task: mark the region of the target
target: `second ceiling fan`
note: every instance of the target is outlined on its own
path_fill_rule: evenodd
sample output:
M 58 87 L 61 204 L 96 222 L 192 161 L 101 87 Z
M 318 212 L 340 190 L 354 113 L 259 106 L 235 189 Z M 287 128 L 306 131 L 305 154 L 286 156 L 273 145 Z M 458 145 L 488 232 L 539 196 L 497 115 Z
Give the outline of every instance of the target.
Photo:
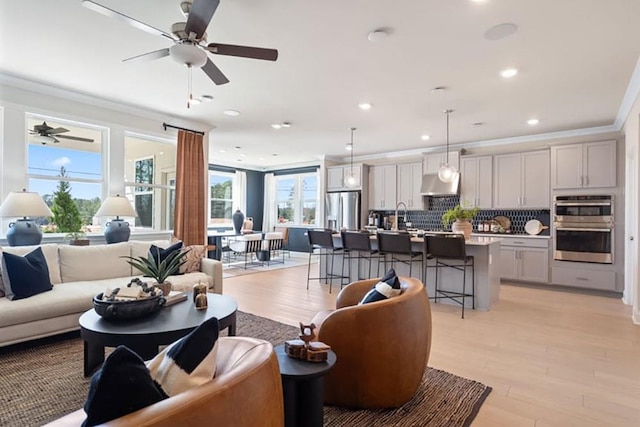
M 220 85 L 230 82 L 223 73 L 208 57 L 207 53 L 265 60 L 276 61 L 278 56 L 278 50 L 272 49 L 215 43 L 207 43 L 205 31 L 209 24 L 213 15 L 219 4 L 219 0 L 203 0 L 183 1 L 180 6 L 184 14 L 188 16 L 187 21 L 172 24 L 171 33 L 166 32 L 90 0 L 82 0 L 83 6 L 102 14 L 122 21 L 137 28 L 152 34 L 164 37 L 173 42 L 173 46 L 125 59 L 124 61 L 139 60 L 152 60 L 168 56 L 189 67 L 200 67 L 215 84 Z

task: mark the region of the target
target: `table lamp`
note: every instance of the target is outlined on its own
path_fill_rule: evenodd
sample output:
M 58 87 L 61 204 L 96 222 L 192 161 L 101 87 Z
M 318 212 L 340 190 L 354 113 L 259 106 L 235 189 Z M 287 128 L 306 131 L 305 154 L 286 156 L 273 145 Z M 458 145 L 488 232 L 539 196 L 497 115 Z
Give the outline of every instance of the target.
M 41 217 L 52 217 L 53 214 L 40 195 L 34 192 L 28 192 L 24 189 L 20 192 L 10 192 L 0 207 L 0 217 L 21 217 L 23 218 L 9 224 L 9 229 L 6 235 L 7 240 L 10 246 L 16 246 L 37 245 L 41 243 L 43 234 L 39 227 L 30 217 L 34 218 Z
M 119 218 L 120 216 L 135 217 L 136 213 L 129 200 L 125 197 L 117 195 L 107 197 L 104 201 L 95 215 L 100 216 L 117 217 L 109 222 L 107 222 L 104 234 L 107 244 L 129 241 L 130 233 L 129 223 Z

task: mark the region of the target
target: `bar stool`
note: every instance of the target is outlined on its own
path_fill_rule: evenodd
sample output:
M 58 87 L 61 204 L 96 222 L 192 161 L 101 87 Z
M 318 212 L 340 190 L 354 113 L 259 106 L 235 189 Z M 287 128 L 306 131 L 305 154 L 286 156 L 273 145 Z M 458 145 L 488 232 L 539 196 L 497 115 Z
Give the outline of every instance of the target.
M 348 264 L 348 276 L 351 280 L 352 275 L 351 268 L 351 260 L 354 259 L 357 261 L 357 280 L 367 279 L 371 278 L 371 264 L 374 259 L 380 259 L 379 252 L 371 248 L 371 236 L 369 232 L 353 231 L 342 231 L 341 233 L 343 252 L 344 250 L 342 271 L 344 275 L 344 261 L 346 260 Z M 360 268 L 361 260 L 366 260 L 368 263 L 368 275 L 363 278 L 360 274 Z
M 307 289 L 309 289 L 309 280 L 329 280 L 329 293 L 331 293 L 333 279 L 340 279 L 341 283 L 341 286 L 349 283 L 344 283 L 344 279 L 349 279 L 342 274 L 344 273 L 338 274 L 333 273 L 334 269 L 334 254 L 342 252 L 342 248 L 335 247 L 333 243 L 333 230 L 308 230 L 308 235 L 310 246 L 307 281 Z M 310 277 L 311 259 L 315 254 L 320 260 L 325 257 L 325 274 L 318 277 Z M 329 265 L 329 257 L 330 259 L 330 268 Z
M 423 270 L 423 251 L 416 252 L 412 250 L 411 238 L 408 233 L 382 232 L 377 234 L 378 250 L 385 266 L 385 270 L 387 270 L 387 262 L 390 260 L 392 268 L 398 262 L 409 265 L 409 276 L 413 278 L 412 271 L 413 262 L 420 262 L 420 273 L 421 279 L 424 283 Z M 378 268 L 378 276 L 380 276 L 379 268 L 381 263 L 379 261 Z
M 427 260 L 434 259 L 435 263 L 434 267 L 425 267 L 425 278 L 427 268 L 436 268 L 434 297 L 429 297 L 437 303 L 439 298 L 450 299 L 462 306 L 462 317 L 464 320 L 465 303 L 465 299 L 470 297 L 472 300 L 472 308 L 475 309 L 475 276 L 474 257 L 466 254 L 466 245 L 464 235 L 458 234 L 451 235 L 425 236 L 425 252 Z M 438 289 L 438 272 L 440 268 L 451 268 L 462 272 L 462 292 L 444 290 Z M 466 288 L 466 269 L 471 266 L 472 281 L 471 279 L 471 293 L 467 293 Z

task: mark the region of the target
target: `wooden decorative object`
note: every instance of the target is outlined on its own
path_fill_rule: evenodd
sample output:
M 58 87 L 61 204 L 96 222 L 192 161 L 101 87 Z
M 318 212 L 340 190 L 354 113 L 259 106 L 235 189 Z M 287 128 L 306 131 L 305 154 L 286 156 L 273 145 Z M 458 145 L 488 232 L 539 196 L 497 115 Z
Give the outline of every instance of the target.
M 301 329 L 300 339 L 297 339 L 286 341 L 284 345 L 285 353 L 290 357 L 308 361 L 311 362 L 323 362 L 327 360 L 329 348 L 331 347 L 321 342 L 311 341 L 316 338 L 314 330 L 316 327 L 313 323 L 309 325 L 300 324 L 300 331 Z

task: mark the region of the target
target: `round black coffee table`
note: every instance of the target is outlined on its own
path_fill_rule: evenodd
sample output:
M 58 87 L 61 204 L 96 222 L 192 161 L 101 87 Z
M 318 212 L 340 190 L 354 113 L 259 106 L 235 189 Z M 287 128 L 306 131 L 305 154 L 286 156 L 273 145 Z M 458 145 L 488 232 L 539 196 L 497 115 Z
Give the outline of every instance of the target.
M 196 310 L 190 294 L 186 300 L 161 309 L 150 315 L 142 318 L 123 321 L 113 321 L 105 320 L 92 309 L 82 314 L 79 320 L 81 331 L 81 336 L 84 341 L 84 375 L 88 376 L 104 362 L 104 347 L 116 347 L 120 345 L 125 345 L 137 353 L 144 360 L 152 359 L 158 352 L 159 346 L 169 344 L 186 335 L 205 321 L 215 316 L 219 321 L 220 330 L 228 328 L 228 336 L 234 336 L 236 332 L 236 320 L 237 302 L 228 296 L 208 293 L 208 308 L 204 310 Z
M 323 427 L 324 375 L 333 367 L 337 358 L 333 351 L 329 350 L 327 362 L 309 362 L 289 357 L 284 350 L 284 345 L 278 345 L 275 349 L 280 369 L 283 389 L 285 412 L 285 427 Z

